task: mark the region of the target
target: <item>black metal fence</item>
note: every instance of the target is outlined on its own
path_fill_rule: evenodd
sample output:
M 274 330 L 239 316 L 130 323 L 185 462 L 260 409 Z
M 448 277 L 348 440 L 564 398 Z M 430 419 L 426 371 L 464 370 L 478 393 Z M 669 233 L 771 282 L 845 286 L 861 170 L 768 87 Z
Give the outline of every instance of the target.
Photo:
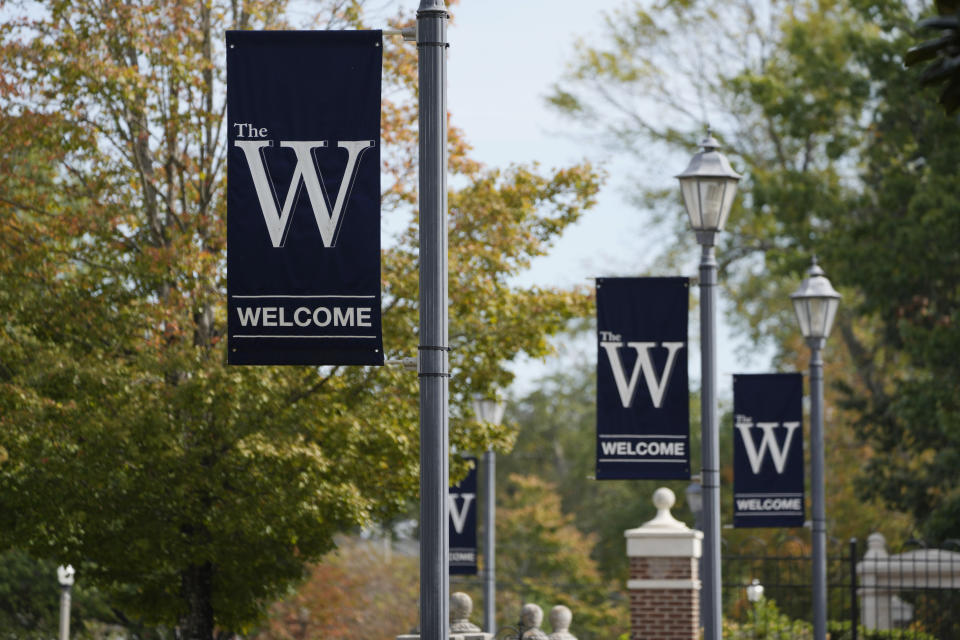
M 960 556 L 942 551 L 915 553 L 908 551 L 891 556 L 864 553 L 854 539 L 846 545 L 836 545 L 827 555 L 828 632 L 831 640 L 960 640 Z M 778 546 L 774 553 L 762 546 L 745 547 L 723 555 L 723 597 L 726 640 L 802 640 L 812 637 L 812 562 L 806 546 L 798 540 Z M 748 588 L 755 579 L 763 588 L 763 598 L 752 603 L 748 596 Z

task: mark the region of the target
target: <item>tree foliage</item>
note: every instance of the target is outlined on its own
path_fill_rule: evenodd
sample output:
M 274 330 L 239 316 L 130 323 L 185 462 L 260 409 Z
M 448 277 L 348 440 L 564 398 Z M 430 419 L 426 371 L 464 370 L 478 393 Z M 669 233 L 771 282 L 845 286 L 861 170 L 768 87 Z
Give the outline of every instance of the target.
M 551 97 L 552 104 L 641 163 L 675 152 L 679 168 L 708 119 L 737 169 L 747 175 L 718 251 L 726 293 L 735 304 L 734 318 L 751 339 L 777 347 L 777 367 L 805 367 L 807 358 L 788 302 L 814 252 L 845 296 L 826 358 L 832 365 L 829 404 L 842 410 L 827 416 L 827 443 L 844 443 L 846 454 L 827 446 L 843 477 L 859 473 L 860 498 L 877 499 L 893 509 L 911 513 L 916 526 L 933 541 L 960 534 L 955 466 L 960 434 L 954 351 L 960 338 L 957 294 L 960 259 L 956 188 L 958 176 L 957 121 L 944 115 L 903 62 L 915 20 L 928 9 L 920 3 L 846 0 L 773 0 L 762 2 L 668 1 L 660 3 L 633 3 L 608 18 L 606 39 L 595 45 L 580 44 L 577 55 Z M 637 197 L 648 209 L 681 211 L 674 189 L 663 188 L 671 178 L 661 169 Z M 885 529 L 890 522 L 876 510 L 860 522 Z M 691 240 L 675 215 L 680 248 Z M 828 492 L 841 487 L 827 476 Z
M 583 533 L 573 525 L 574 516 L 564 513 L 555 486 L 533 475 L 511 474 L 498 496 L 497 527 L 498 627 L 517 624 L 522 606 L 527 603 L 537 603 L 547 614 L 553 606 L 561 604 L 570 608 L 574 615 L 572 633 L 585 640 L 620 637 L 629 619 L 626 600 L 618 586 L 602 576 L 591 556 L 597 536 Z
M 177 624 L 184 639 L 243 630 L 315 560 L 334 548 L 334 533 L 398 514 L 415 498 L 418 484 L 417 377 L 395 368 L 225 366 L 225 148 L 223 30 L 286 27 L 285 3 L 279 0 L 98 2 L 51 0 L 36 7 L 4 2 L 0 46 L 0 333 L 0 548 L 16 545 L 36 556 L 75 564 L 84 580 L 101 587 L 127 622 Z M 451 128 L 450 166 L 465 187 L 450 193 L 451 341 L 453 442 L 462 450 L 504 446 L 508 432 L 470 420 L 469 395 L 510 382 L 504 363 L 522 352 L 541 356 L 549 350 L 545 339 L 586 305 L 580 292 L 514 288 L 509 282 L 591 203 L 599 183 L 589 165 L 544 172 L 536 167 L 485 168 L 470 160 L 463 134 Z M 383 254 L 384 339 L 389 358 L 416 355 L 417 267 L 415 193 L 416 51 L 412 45 L 385 41 L 383 116 L 383 211 L 405 229 Z M 362 27 L 361 2 L 329 0 L 312 25 L 317 28 Z
M 939 37 L 917 44 L 907 51 L 904 61 L 907 66 L 914 66 L 921 63 L 929 63 L 923 70 L 920 77 L 922 83 L 926 85 L 944 85 L 938 100 L 947 113 L 955 113 L 960 106 L 960 4 L 954 0 L 937 0 L 936 5 L 939 16 L 927 18 L 918 22 L 917 26 L 927 32 L 939 30 L 943 32 Z
M 310 569 L 310 575 L 295 592 L 271 606 L 266 624 L 251 636 L 255 640 L 306 640 L 312 638 L 336 638 L 344 640 L 391 637 L 414 630 L 418 617 L 418 557 L 391 551 L 391 540 L 366 540 L 352 538 L 338 542 L 338 549 Z
M 678 497 L 677 514 L 692 526 L 694 519 L 688 512 L 683 515 L 686 481 L 597 481 L 594 477 L 596 461 L 596 364 L 585 360 L 574 361 L 539 380 L 534 390 L 510 403 L 508 417 L 517 423 L 516 443 L 510 454 L 498 459 L 497 472 L 498 487 L 514 474 L 536 476 L 556 489 L 564 513 L 569 514 L 578 530 L 594 539 L 590 555 L 605 578 L 624 584 L 629 574 L 624 548 L 624 531 L 641 525 L 657 513 L 652 501 L 653 492 L 660 486 L 669 486 Z M 691 458 L 697 461 L 699 453 L 699 436 L 698 419 L 691 426 Z

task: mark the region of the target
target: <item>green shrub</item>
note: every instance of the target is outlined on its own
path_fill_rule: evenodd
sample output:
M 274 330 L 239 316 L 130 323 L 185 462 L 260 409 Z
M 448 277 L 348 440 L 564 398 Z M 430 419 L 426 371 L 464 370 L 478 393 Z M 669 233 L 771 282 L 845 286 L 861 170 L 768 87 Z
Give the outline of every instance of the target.
M 723 639 L 728 640 L 811 640 L 813 636 L 811 624 L 805 621 L 793 619 L 780 611 L 773 599 L 762 599 L 753 605 L 744 622 L 733 622 L 725 619 L 723 623 Z
M 857 640 L 939 640 L 936 636 L 926 632 L 908 629 L 875 630 L 867 630 L 862 625 L 858 627 Z M 851 626 L 849 621 L 836 621 L 832 620 L 827 622 L 830 640 L 852 640 Z

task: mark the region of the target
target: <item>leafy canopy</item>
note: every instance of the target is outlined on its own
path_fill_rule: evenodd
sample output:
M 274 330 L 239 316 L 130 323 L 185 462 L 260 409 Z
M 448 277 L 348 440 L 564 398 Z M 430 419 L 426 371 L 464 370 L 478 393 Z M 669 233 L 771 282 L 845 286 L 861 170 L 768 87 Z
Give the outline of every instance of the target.
M 849 0 L 671 1 L 630 4 L 608 18 L 606 38 L 598 44 L 581 42 L 574 60 L 550 97 L 551 103 L 601 139 L 651 170 L 652 182 L 641 186 L 636 200 L 662 221 L 669 210 L 678 241 L 660 260 L 681 265 L 693 239 L 683 223 L 675 188 L 662 188 L 671 179 L 660 167 L 671 156 L 679 169 L 709 120 L 734 166 L 746 175 L 726 232 L 720 237 L 721 280 L 733 305 L 732 318 L 753 341 L 775 347 L 778 367 L 806 368 L 806 356 L 788 300 L 814 252 L 845 298 L 825 359 L 830 364 L 827 433 L 828 451 L 835 452 L 827 493 L 846 492 L 855 474 L 862 504 L 874 501 L 911 515 L 915 526 L 933 542 L 960 535 L 960 489 L 955 472 L 960 437 L 955 350 L 960 339 L 958 212 L 958 128 L 903 63 L 916 20 L 930 10 L 924 3 Z M 895 522 L 871 506 L 851 521 L 886 529 Z M 845 495 L 842 504 L 858 504 Z
M 243 630 L 313 561 L 334 548 L 334 534 L 400 513 L 416 495 L 418 484 L 417 386 L 415 374 L 394 368 L 225 366 L 225 184 L 224 29 L 286 28 L 285 3 L 277 0 L 100 2 L 51 0 L 38 6 L 2 3 L 7 19 L 0 28 L 0 310 L 0 544 L 78 566 L 78 580 L 98 585 L 127 619 L 178 625 L 186 638 L 210 638 L 215 630 Z M 594 200 L 599 178 L 590 167 L 487 169 L 470 160 L 463 133 L 451 128 L 450 166 L 464 186 L 450 193 L 451 341 L 453 443 L 462 450 L 505 446 L 509 431 L 470 420 L 469 395 L 510 382 L 504 363 L 522 352 L 540 357 L 549 351 L 546 339 L 585 307 L 583 293 L 513 286 L 510 281 Z M 405 229 L 383 253 L 384 331 L 388 358 L 416 355 L 417 281 L 415 161 L 415 47 L 388 39 L 385 43 L 383 114 L 383 214 Z M 321 2 L 314 28 L 363 27 L 360 2 Z

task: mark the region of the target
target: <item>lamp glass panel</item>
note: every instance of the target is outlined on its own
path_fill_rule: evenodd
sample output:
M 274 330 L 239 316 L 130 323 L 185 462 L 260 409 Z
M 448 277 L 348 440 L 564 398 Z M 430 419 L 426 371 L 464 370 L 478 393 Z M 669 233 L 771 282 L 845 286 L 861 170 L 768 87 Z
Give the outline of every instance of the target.
M 704 229 L 701 213 L 700 214 L 701 206 L 698 187 L 698 180 L 695 178 L 680 178 L 681 191 L 686 209 L 690 219 L 691 227 L 695 230 L 700 230 Z
M 837 298 L 831 298 L 827 300 L 827 314 L 825 324 L 825 330 L 824 337 L 828 337 L 832 329 L 832 328 L 839 305 L 840 300 Z
M 811 337 L 820 338 L 825 338 L 829 332 L 828 320 L 830 320 L 830 298 L 811 298 L 808 302 L 809 306 Z
M 738 182 L 734 179 L 724 179 L 725 185 L 723 202 L 721 206 L 721 215 L 717 229 L 722 231 L 725 226 L 727 219 L 732 208 L 733 202 L 736 195 Z
M 800 326 L 801 334 L 805 337 L 811 337 L 811 326 L 808 305 L 809 299 L 805 298 L 797 298 L 793 300 L 796 315 Z
M 699 185 L 703 230 L 720 230 L 725 219 L 723 208 L 726 199 L 727 181 L 722 178 L 699 178 Z
M 505 406 L 495 399 L 487 398 L 475 400 L 475 411 L 478 417 L 481 422 L 489 423 L 499 425 L 502 420 Z
M 811 330 L 813 331 L 813 337 L 818 337 L 827 338 L 831 330 L 839 304 L 839 299 L 830 297 L 823 298 L 814 298 L 810 299 Z

